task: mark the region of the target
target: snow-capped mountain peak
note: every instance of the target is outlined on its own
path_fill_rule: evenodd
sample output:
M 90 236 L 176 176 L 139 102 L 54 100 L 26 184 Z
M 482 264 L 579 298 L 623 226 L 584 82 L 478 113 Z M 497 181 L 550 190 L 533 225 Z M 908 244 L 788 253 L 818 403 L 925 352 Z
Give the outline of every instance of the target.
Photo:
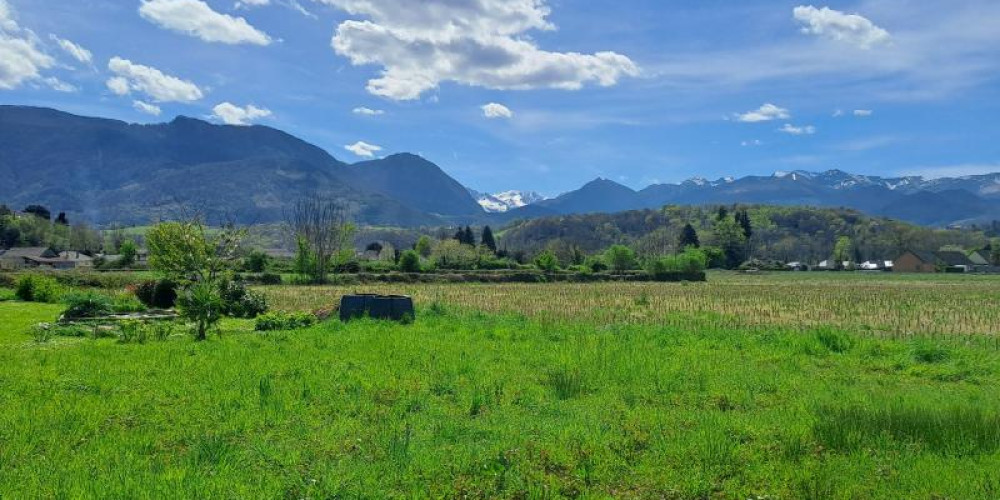
M 492 213 L 503 213 L 513 209 L 518 208 L 544 200 L 546 198 L 535 192 L 513 190 L 492 194 L 482 193 L 471 191 L 472 194 L 485 211 Z

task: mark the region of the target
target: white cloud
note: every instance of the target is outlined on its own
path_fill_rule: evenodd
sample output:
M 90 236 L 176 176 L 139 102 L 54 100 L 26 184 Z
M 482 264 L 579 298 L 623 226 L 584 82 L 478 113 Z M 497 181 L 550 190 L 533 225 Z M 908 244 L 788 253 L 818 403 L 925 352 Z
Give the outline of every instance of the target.
M 79 89 L 73 85 L 63 81 L 55 77 L 48 77 L 43 80 L 44 83 L 52 89 L 58 92 L 70 93 L 77 92 Z
M 374 157 L 375 153 L 380 152 L 383 148 L 379 146 L 366 143 L 367 142 L 359 141 L 352 145 L 348 145 L 344 147 L 347 150 L 360 157 L 364 157 L 369 158 Z
M 804 126 L 794 126 L 790 124 L 786 124 L 778 131 L 793 135 L 812 135 L 816 133 L 816 128 L 810 125 Z
M 147 95 L 156 102 L 193 102 L 202 98 L 203 94 L 200 88 L 192 82 L 183 80 L 163 73 L 156 68 L 135 64 L 128 60 L 117 57 L 113 57 L 109 62 L 108 67 L 116 76 L 109 79 L 106 83 L 107 87 L 114 93 L 118 95 L 125 95 L 135 92 L 141 92 Z
M 250 7 L 260 7 L 267 6 L 271 4 L 271 0 L 242 0 L 236 2 L 235 7 L 236 9 Z
M 853 111 L 853 115 L 856 117 L 868 117 L 872 116 L 873 112 L 872 110 L 858 109 Z
M 756 110 L 741 114 L 736 115 L 737 121 L 748 123 L 753 123 L 771 121 L 781 119 L 787 119 L 791 117 L 789 110 L 780 107 L 770 103 L 766 103 Z
M 234 8 L 237 9 L 245 9 L 270 6 L 276 3 L 271 0 L 240 0 L 235 3 Z M 298 0 L 286 0 L 279 3 L 281 5 L 295 11 L 307 17 L 315 19 L 318 17 L 312 13 L 300 4 Z
M 55 65 L 55 60 L 40 48 L 37 37 L 32 31 L 20 27 L 15 20 L 13 11 L 5 0 L 0 0 L 0 89 L 11 90 L 20 87 L 24 82 L 40 79 L 42 71 L 51 68 Z
M 260 108 L 253 105 L 249 105 L 245 107 L 240 107 L 228 102 L 223 102 L 213 108 L 213 117 L 228 125 L 235 125 L 244 126 L 249 125 L 260 119 L 270 117 L 273 113 L 265 108 Z
M 160 107 L 155 105 L 144 102 L 145 101 L 135 100 L 133 103 L 133 108 L 140 112 L 155 116 L 159 116 L 162 111 Z
M 358 115 L 371 116 L 379 116 L 384 114 L 384 110 L 378 110 L 365 107 L 358 107 L 353 109 L 353 113 Z
M 513 112 L 504 105 L 496 103 L 490 103 L 485 105 L 481 106 L 485 117 L 489 119 L 495 119 L 500 118 L 509 119 L 513 117 Z
M 753 140 L 749 141 L 742 141 L 741 144 L 742 147 L 754 147 L 763 145 L 763 142 L 759 140 Z
M 874 46 L 888 43 L 891 38 L 889 32 L 877 26 L 867 18 L 856 14 L 848 14 L 825 7 L 819 9 L 813 6 L 798 6 L 793 11 L 793 15 L 796 20 L 805 25 L 802 29 L 803 33 L 821 36 L 837 41 L 847 42 L 864 49 L 869 49 Z
M 87 65 L 91 65 L 93 60 L 92 53 L 84 47 L 69 40 L 63 39 L 53 34 L 49 38 L 56 43 L 61 49 L 79 62 Z
M 838 118 L 844 116 L 845 113 L 844 112 L 842 109 L 838 109 L 834 111 L 832 115 L 833 117 Z
M 269 45 L 273 41 L 268 35 L 249 24 L 244 18 L 231 16 L 214 11 L 208 4 L 200 0 L 144 0 L 138 12 L 145 19 L 163 28 L 196 37 L 207 42 L 217 42 L 227 44 L 240 44 Z
M 445 81 L 495 89 L 518 90 L 548 88 L 576 90 L 589 83 L 611 86 L 624 77 L 639 75 L 639 67 L 624 55 L 606 51 L 593 54 L 551 52 L 540 49 L 526 34 L 532 30 L 554 30 L 554 26 L 545 19 L 551 12 L 542 0 L 479 0 L 475 1 L 431 0 L 316 0 L 369 20 L 348 20 L 339 25 L 332 40 L 333 49 L 356 65 L 377 65 L 382 67 L 381 77 L 368 81 L 367 89 L 370 93 L 396 100 L 413 100 Z

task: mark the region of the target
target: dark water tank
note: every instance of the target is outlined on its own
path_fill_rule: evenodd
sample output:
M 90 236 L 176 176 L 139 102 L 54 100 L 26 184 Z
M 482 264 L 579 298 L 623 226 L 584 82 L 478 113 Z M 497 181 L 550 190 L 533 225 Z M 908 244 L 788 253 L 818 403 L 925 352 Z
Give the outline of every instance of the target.
M 408 296 L 390 295 L 361 294 L 357 295 L 346 295 L 342 297 L 340 307 L 340 319 L 345 322 L 355 318 L 368 317 L 375 319 L 398 321 L 411 320 L 415 318 L 415 313 L 412 298 Z

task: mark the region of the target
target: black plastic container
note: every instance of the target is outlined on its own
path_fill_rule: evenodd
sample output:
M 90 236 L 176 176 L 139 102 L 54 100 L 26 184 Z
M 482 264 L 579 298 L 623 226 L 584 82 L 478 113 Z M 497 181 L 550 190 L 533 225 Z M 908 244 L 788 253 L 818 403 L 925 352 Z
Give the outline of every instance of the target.
M 398 321 L 411 320 L 415 318 L 415 313 L 412 298 L 408 296 L 402 296 L 394 295 L 388 296 L 369 294 L 361 294 L 359 295 L 346 295 L 342 297 L 339 311 L 341 320 L 345 322 L 355 318 L 368 317 L 374 319 Z

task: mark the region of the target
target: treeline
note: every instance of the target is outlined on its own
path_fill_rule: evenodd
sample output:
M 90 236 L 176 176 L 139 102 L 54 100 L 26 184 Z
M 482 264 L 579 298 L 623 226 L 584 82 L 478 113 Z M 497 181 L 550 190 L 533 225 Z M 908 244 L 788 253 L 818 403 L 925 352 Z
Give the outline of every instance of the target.
M 55 215 L 46 207 L 39 205 L 30 205 L 20 212 L 16 212 L 5 205 L 0 204 L 0 249 L 7 249 L 15 247 L 47 247 L 57 251 L 70 250 L 77 251 L 92 256 L 101 253 L 119 254 L 132 251 L 142 244 L 142 237 L 128 234 L 123 227 L 114 227 L 100 231 L 83 222 L 72 221 L 62 212 Z
M 594 254 L 615 245 L 624 245 L 634 249 L 640 258 L 677 253 L 695 237 L 698 245 L 713 252 L 722 251 L 727 268 L 749 260 L 816 263 L 848 250 L 850 258 L 859 262 L 867 260 L 893 260 L 907 250 L 929 251 L 948 246 L 976 249 L 988 247 L 989 239 L 984 230 L 942 230 L 925 228 L 885 218 L 870 217 L 853 210 L 794 207 L 737 205 L 733 206 L 669 206 L 659 210 L 632 211 L 613 214 L 574 215 L 537 219 L 515 223 L 501 232 L 500 246 L 536 255 L 548 250 L 564 260 L 579 254 Z

